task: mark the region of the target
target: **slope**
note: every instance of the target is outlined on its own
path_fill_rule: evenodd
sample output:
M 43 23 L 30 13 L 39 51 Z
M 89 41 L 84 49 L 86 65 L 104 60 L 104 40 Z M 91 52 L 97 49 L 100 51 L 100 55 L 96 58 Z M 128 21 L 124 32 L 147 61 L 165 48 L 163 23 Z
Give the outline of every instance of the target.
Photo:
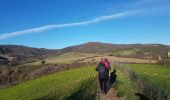
M 15 86 L 10 87 L 0 90 L 0 100 L 43 100 L 41 99 L 46 100 L 52 99 L 54 100 L 58 99 L 63 100 L 63 99 L 67 100 L 71 100 L 76 97 L 77 98 L 81 98 L 81 100 L 86 99 L 86 100 L 95 99 L 95 93 L 97 88 L 96 83 L 96 75 L 97 75 L 94 70 L 94 67 L 84 67 L 82 68 L 69 70 L 57 73 L 50 75 L 34 80 L 28 81 L 29 82 L 24 82 Z

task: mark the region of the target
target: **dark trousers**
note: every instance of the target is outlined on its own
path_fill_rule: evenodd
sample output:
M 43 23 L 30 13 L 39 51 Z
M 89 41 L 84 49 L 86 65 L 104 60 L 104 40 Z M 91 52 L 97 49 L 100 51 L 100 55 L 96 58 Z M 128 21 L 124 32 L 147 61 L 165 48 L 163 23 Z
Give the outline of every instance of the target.
M 106 87 L 107 79 L 108 78 L 100 78 L 99 76 L 99 80 L 101 91 L 102 91 L 106 93 L 107 85 Z

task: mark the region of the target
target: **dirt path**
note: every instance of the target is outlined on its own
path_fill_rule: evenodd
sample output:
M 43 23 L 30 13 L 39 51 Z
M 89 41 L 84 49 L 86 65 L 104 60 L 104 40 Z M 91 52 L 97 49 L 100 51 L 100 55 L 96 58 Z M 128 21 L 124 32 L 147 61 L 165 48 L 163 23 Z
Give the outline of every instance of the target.
M 124 97 L 117 97 L 117 92 L 114 87 L 114 85 L 117 83 L 114 83 L 112 84 L 110 89 L 108 90 L 107 94 L 103 94 L 100 89 L 100 87 L 98 82 L 96 79 L 97 83 L 96 86 L 97 84 L 97 91 L 96 96 L 97 94 L 96 98 L 97 96 L 96 100 L 125 100 Z
M 111 88 L 106 95 L 98 91 L 98 93 L 97 100 L 124 100 L 124 98 L 122 97 L 117 97 L 117 91 L 113 88 Z

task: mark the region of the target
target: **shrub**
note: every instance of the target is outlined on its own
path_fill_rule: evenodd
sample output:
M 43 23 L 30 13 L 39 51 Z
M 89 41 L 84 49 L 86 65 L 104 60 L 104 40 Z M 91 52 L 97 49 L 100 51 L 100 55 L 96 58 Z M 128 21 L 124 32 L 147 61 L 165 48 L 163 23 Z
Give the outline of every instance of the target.
M 42 63 L 43 65 L 47 62 L 43 60 L 43 61 L 40 62 Z

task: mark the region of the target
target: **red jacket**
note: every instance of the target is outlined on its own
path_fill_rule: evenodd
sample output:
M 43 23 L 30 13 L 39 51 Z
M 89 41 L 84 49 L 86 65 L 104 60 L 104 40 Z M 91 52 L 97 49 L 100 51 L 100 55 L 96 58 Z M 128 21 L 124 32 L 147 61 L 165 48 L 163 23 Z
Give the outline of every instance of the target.
M 108 61 L 106 62 L 107 61 L 102 61 L 102 62 L 109 71 L 111 67 L 111 66 L 109 62 Z

